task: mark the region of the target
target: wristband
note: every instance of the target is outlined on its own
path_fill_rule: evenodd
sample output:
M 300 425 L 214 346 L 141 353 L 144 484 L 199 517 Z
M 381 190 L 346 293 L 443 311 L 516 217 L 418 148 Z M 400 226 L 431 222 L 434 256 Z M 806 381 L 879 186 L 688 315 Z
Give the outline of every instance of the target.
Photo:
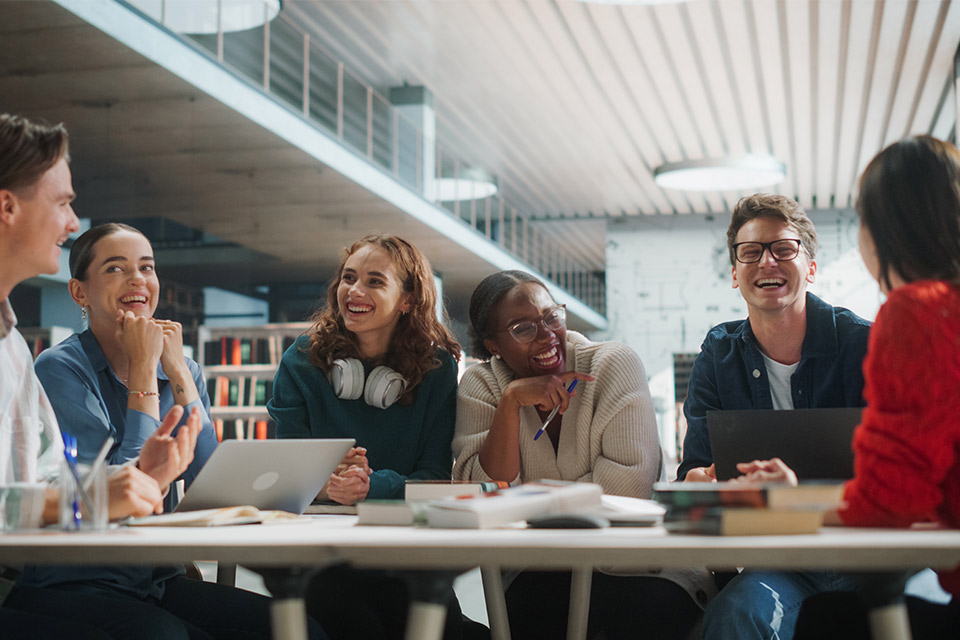
M 150 396 L 159 397 L 159 393 L 151 391 L 134 391 L 130 390 L 132 391 L 128 391 L 128 395 L 132 396 L 136 396 L 140 398 L 146 397 Z

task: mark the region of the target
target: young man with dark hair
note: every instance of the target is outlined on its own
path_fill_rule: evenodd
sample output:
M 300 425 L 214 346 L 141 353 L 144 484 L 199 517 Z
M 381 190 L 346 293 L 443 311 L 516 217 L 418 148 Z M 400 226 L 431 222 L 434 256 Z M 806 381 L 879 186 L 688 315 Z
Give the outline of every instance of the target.
M 866 351 L 870 323 L 846 309 L 833 307 L 805 290 L 816 276 L 817 235 L 811 220 L 797 203 L 782 196 L 759 194 L 741 199 L 734 210 L 727 235 L 732 267 L 733 287 L 739 290 L 749 308 L 747 320 L 722 323 L 709 331 L 693 367 L 684 412 L 688 425 L 678 479 L 686 481 L 716 481 L 706 422 L 707 410 L 810 408 L 864 406 L 862 364 Z M 745 572 L 734 578 L 708 606 L 703 625 L 703 638 L 791 638 L 802 599 L 819 592 L 854 588 L 842 574 L 830 572 Z

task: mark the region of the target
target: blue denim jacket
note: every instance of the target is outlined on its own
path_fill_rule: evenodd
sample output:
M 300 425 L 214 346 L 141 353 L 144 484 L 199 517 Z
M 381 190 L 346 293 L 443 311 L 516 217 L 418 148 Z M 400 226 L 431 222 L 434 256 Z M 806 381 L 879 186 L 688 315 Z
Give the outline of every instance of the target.
M 748 319 L 719 324 L 708 332 L 692 370 L 684 410 L 687 426 L 683 450 L 683 460 L 678 470 L 678 479 L 682 480 L 690 469 L 707 466 L 713 462 L 705 416 L 708 410 L 759 409 L 773 409 L 767 371 Z M 811 293 L 806 293 L 807 331 L 802 347 L 801 360 L 791 379 L 792 400 L 795 408 L 816 408 L 864 406 L 862 361 L 866 355 L 870 323 L 847 309 L 831 306 Z

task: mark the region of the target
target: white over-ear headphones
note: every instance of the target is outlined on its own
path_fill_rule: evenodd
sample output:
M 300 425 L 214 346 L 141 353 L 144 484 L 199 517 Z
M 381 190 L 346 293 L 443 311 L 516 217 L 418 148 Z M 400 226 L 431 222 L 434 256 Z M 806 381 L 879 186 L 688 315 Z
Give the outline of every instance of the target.
M 373 369 L 365 379 L 362 361 L 354 358 L 335 359 L 327 375 L 327 377 L 334 392 L 340 399 L 351 400 L 359 399 L 362 395 L 365 403 L 376 408 L 385 409 L 394 404 L 405 391 L 408 381 L 399 373 L 386 366 L 379 366 Z

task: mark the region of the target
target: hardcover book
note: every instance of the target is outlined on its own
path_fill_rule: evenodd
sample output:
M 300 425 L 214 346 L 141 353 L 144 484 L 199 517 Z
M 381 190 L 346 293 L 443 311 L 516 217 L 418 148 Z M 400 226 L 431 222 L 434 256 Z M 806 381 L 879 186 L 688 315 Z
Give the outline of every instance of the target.
M 774 509 L 739 507 L 698 506 L 689 509 L 669 510 L 664 518 L 664 527 L 672 533 L 716 535 L 765 535 L 810 534 L 817 533 L 822 524 L 823 512 L 814 510 Z
M 844 483 L 802 483 L 798 486 L 728 481 L 728 482 L 705 483 L 691 482 L 659 483 L 654 484 L 654 499 L 674 509 L 681 509 L 702 506 L 733 506 L 778 509 L 804 509 L 825 510 L 840 506 Z
M 405 501 L 423 501 L 451 497 L 478 495 L 483 493 L 505 489 L 509 488 L 509 483 L 493 481 L 488 482 L 476 481 L 422 480 L 407 480 L 405 484 Z

